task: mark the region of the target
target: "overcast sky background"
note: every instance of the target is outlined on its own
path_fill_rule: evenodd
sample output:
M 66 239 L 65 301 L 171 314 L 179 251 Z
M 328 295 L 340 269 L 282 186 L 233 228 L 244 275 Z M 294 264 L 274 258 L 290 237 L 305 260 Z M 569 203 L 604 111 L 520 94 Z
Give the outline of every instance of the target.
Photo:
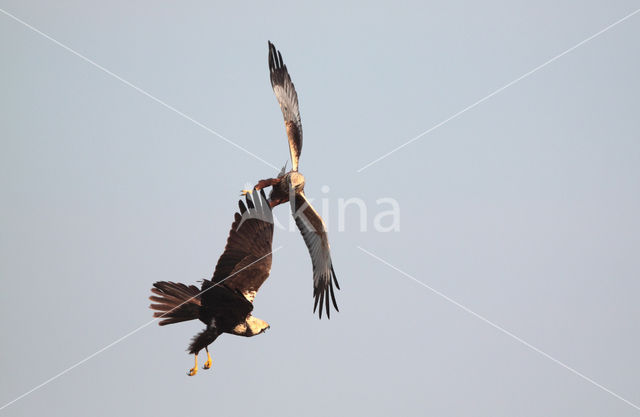
M 336 293 L 341 312 L 321 322 L 312 313 L 311 262 L 299 232 L 276 231 L 272 275 L 256 298 L 254 314 L 272 324 L 267 334 L 247 339 L 226 334 L 212 345 L 214 368 L 187 378 L 193 360 L 185 351 L 191 337 L 204 326 L 195 322 L 165 327 L 150 325 L 2 411 L 1 416 L 223 415 L 514 416 L 635 416 L 640 412 L 359 250 L 360 246 L 639 406 L 640 224 L 640 13 L 364 171 L 356 170 L 640 7 L 638 1 L 449 1 L 422 3 L 266 3 L 191 1 L 0 1 L 0 7 L 280 168 L 289 157 L 283 122 L 267 76 L 267 39 L 281 50 L 299 94 L 305 141 L 300 165 L 309 198 L 327 199 L 332 256 L 342 290 Z M 10 18 L 0 12 L 0 115 L 2 128 L 0 158 L 0 318 L 0 407 L 150 320 L 149 288 L 156 279 L 193 283 L 210 275 L 223 248 L 243 184 L 274 175 L 274 170 Z M 400 232 L 378 233 L 372 229 L 374 215 L 389 208 L 375 203 L 386 196 L 399 201 Z M 357 209 L 349 209 L 345 232 L 337 231 L 338 198 L 358 197 L 367 203 L 367 232 L 360 232 Z M 277 218 L 287 220 L 289 208 L 276 208 Z

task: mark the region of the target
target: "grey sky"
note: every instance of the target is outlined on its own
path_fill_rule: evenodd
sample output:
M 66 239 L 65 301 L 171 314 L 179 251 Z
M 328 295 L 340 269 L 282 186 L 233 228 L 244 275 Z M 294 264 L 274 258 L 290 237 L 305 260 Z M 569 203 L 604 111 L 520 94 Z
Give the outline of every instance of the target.
M 640 13 L 360 174 L 359 168 L 640 7 L 639 2 L 552 2 L 324 3 L 313 6 L 298 3 L 124 2 L 1 1 L 0 7 L 280 168 L 289 157 L 282 118 L 268 80 L 267 39 L 281 50 L 299 94 L 305 139 L 300 165 L 309 198 L 327 198 L 332 257 L 342 290 L 336 294 L 341 312 L 327 322 L 312 315 L 311 262 L 298 232 L 276 231 L 273 273 L 256 298 L 254 314 L 272 324 L 268 333 L 249 339 L 226 335 L 212 344 L 213 369 L 187 378 L 193 359 L 184 351 L 201 324 L 151 325 L 2 411 L 0 415 L 246 415 L 255 412 L 266 415 L 553 416 L 633 416 L 640 412 L 526 347 L 360 251 L 359 245 L 515 334 L 639 406 L 640 340 L 638 336 L 640 248 L 640 95 Z M 274 175 L 274 170 L 0 13 L 0 112 L 3 130 L 0 157 L 0 260 L 1 406 L 151 319 L 147 297 L 153 280 L 193 282 L 209 276 L 223 248 L 243 184 Z M 376 233 L 371 226 L 382 197 L 395 198 L 402 208 L 400 232 Z M 360 197 L 367 203 L 369 231 L 361 233 L 355 208 L 347 213 L 346 232 L 337 231 L 338 198 Z M 275 209 L 277 219 L 287 220 L 288 206 Z

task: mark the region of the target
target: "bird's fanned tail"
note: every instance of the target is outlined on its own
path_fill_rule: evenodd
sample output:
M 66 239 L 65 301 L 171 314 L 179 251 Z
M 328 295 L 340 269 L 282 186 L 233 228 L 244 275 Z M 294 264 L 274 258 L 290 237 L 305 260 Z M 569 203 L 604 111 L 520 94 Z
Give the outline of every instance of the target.
M 188 286 L 184 284 L 164 281 L 160 281 L 153 284 L 152 293 L 157 294 L 148 298 L 156 304 L 151 304 L 150 308 L 156 311 L 153 316 L 157 318 L 163 318 L 159 323 L 161 326 L 169 324 L 198 319 L 201 305 L 200 291 L 195 285 Z

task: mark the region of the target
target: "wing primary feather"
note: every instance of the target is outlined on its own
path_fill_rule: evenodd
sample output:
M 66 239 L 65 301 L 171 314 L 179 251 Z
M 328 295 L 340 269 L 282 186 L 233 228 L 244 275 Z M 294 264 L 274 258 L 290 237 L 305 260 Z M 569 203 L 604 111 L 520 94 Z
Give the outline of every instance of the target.
M 335 272 L 332 263 L 331 265 L 331 270 L 333 281 L 335 284 L 338 290 L 340 290 L 340 286 L 339 286 Z M 337 310 L 337 307 L 336 308 Z
M 269 48 L 269 66 L 270 70 L 273 70 L 275 65 L 274 58 L 274 52 L 275 48 L 273 44 L 269 41 L 268 40 Z
M 319 308 L 319 317 L 321 320 L 323 309 L 325 292 L 324 291 L 320 291 L 319 297 L 320 295 Z
M 242 200 L 240 200 L 239 199 L 238 204 L 241 214 L 244 214 L 247 210 L 247 209 Z
M 253 199 L 251 195 L 253 193 L 247 193 L 245 196 L 246 202 L 249 209 L 254 209 L 255 207 L 255 203 L 254 205 Z
M 325 302 L 327 318 L 330 319 L 330 315 L 329 296 L 329 291 L 328 287 L 325 291 L 326 293 L 325 298 Z M 329 279 L 329 288 L 331 283 L 331 282 Z
M 332 301 L 333 305 L 338 313 L 339 311 L 335 297 L 334 291 L 332 283 L 330 283 L 329 287 Z

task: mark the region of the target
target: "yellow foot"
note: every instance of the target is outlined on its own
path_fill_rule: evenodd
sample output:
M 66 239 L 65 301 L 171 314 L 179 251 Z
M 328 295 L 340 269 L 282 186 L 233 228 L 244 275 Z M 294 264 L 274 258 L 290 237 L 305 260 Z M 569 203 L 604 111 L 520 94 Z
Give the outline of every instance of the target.
M 197 374 L 198 369 L 197 354 L 195 354 L 195 363 L 193 369 L 192 367 L 188 373 L 188 376 L 193 376 Z
M 241 191 L 241 195 L 244 196 L 247 194 L 250 194 L 254 191 L 252 190 L 248 190 L 244 189 L 242 190 Z
M 203 364 L 204 369 L 210 369 L 210 368 L 212 364 L 212 360 L 209 352 L 207 348 L 206 350 L 207 354 L 207 360 L 204 365 Z

